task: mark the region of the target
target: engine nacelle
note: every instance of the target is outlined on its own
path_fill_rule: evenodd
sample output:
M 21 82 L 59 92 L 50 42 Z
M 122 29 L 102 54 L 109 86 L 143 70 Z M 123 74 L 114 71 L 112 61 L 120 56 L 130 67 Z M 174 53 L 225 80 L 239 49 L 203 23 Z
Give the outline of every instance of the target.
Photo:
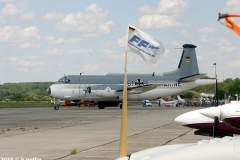
M 118 97 L 118 95 L 115 90 L 111 90 L 111 88 L 109 87 L 107 87 L 103 90 L 91 90 L 91 93 L 97 96 L 102 97 L 108 98 L 111 97 Z

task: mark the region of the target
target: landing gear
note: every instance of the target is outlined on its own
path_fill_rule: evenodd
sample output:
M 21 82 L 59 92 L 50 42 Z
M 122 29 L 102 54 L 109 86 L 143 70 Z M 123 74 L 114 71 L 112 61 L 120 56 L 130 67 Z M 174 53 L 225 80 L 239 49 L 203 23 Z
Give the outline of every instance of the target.
M 52 102 L 52 103 L 54 106 L 54 107 L 55 110 L 59 110 L 60 102 L 60 100 L 58 98 L 57 101 L 55 97 Z
M 95 101 L 90 101 L 88 105 L 89 108 L 95 107 Z
M 122 108 L 122 103 L 119 104 L 120 108 L 121 110 Z
M 102 106 L 102 104 L 98 104 L 98 108 L 101 109 L 105 109 L 105 106 Z
M 213 129 L 213 137 L 214 139 L 217 135 L 218 128 L 219 122 L 219 117 L 215 116 L 214 118 Z
M 56 110 L 59 110 L 59 106 L 54 106 L 55 111 Z

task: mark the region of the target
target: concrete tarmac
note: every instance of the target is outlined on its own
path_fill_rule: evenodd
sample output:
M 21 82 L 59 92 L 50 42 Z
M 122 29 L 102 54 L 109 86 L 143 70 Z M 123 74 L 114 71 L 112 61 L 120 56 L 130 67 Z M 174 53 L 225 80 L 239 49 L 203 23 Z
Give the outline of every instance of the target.
M 74 106 L 69 108 L 65 107 L 61 107 L 57 112 L 52 108 L 28 108 L 0 109 L 0 160 L 49 160 L 58 159 L 81 160 L 112 160 L 119 157 L 119 140 L 121 112 L 120 108 L 107 108 L 100 110 L 97 108 L 87 108 L 83 107 L 79 108 Z M 130 106 L 128 110 L 128 154 L 145 149 L 162 145 L 185 143 L 194 143 L 204 139 L 212 139 L 209 137 L 205 137 L 193 135 L 193 130 L 189 128 L 183 127 L 175 123 L 174 120 L 177 116 L 188 111 L 199 109 L 199 107 L 142 107 L 140 104 L 135 106 Z M 75 149 L 76 154 L 70 155 Z

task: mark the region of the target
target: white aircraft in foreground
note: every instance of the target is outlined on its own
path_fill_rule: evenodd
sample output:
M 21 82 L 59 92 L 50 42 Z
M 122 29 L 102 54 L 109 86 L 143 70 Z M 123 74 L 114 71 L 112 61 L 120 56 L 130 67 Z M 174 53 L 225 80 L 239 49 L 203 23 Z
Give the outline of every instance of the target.
M 159 97 L 164 97 L 177 94 L 190 89 L 200 86 L 207 85 L 215 83 L 215 79 L 198 79 L 207 74 L 200 74 L 199 72 L 195 49 L 196 46 L 189 44 L 183 45 L 183 50 L 178 67 L 175 71 L 159 74 L 155 74 L 155 72 L 151 74 L 128 74 L 128 100 L 135 100 L 156 99 Z M 91 75 L 71 75 L 65 76 L 61 78 L 47 89 L 48 93 L 51 97 L 65 100 L 70 101 L 77 102 L 82 100 L 87 101 L 96 101 L 99 109 L 103 109 L 108 106 L 120 106 L 121 109 L 123 90 L 124 74 Z M 53 109 L 59 110 L 59 106 L 56 104 Z M 221 83 L 223 81 L 217 81 Z
M 227 136 L 225 135 L 231 136 L 234 134 L 240 134 L 240 102 L 233 102 L 235 103 L 226 104 L 221 106 L 202 109 L 197 110 L 188 112 L 181 115 L 176 118 L 175 121 L 176 122 L 184 126 L 192 128 L 199 129 L 193 133 L 199 135 L 211 136 L 216 137 L 214 136 L 220 137 Z
M 240 160 L 240 136 L 235 137 L 231 137 L 225 136 L 227 137 L 220 138 L 216 138 L 209 140 L 202 140 L 196 143 L 182 144 L 171 145 L 161 146 L 144 150 L 137 152 L 131 154 L 126 157 L 119 158 L 116 160 L 205 160 L 203 159 L 212 160 Z
M 205 159 L 212 160 L 240 160 L 240 136 L 230 137 L 232 136 L 225 136 L 222 138 L 214 138 L 210 140 L 202 140 L 196 143 L 183 144 L 169 145 L 152 148 L 133 153 L 125 157 L 118 158 L 117 160 L 201 160 Z M 188 112 L 177 117 L 175 121 L 183 125 L 208 131 L 213 131 L 213 135 L 217 136 L 233 134 L 240 134 L 240 102 L 234 102 L 234 103 L 216 107 L 214 107 Z M 218 123 L 218 119 L 222 121 Z

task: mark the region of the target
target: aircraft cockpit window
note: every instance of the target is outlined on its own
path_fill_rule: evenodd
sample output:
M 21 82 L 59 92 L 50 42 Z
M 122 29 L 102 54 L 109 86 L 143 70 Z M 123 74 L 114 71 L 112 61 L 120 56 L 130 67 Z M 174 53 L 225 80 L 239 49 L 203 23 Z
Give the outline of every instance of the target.
M 70 83 L 70 80 L 66 78 L 68 77 L 64 77 L 60 79 L 59 78 L 58 82 L 69 83 Z

